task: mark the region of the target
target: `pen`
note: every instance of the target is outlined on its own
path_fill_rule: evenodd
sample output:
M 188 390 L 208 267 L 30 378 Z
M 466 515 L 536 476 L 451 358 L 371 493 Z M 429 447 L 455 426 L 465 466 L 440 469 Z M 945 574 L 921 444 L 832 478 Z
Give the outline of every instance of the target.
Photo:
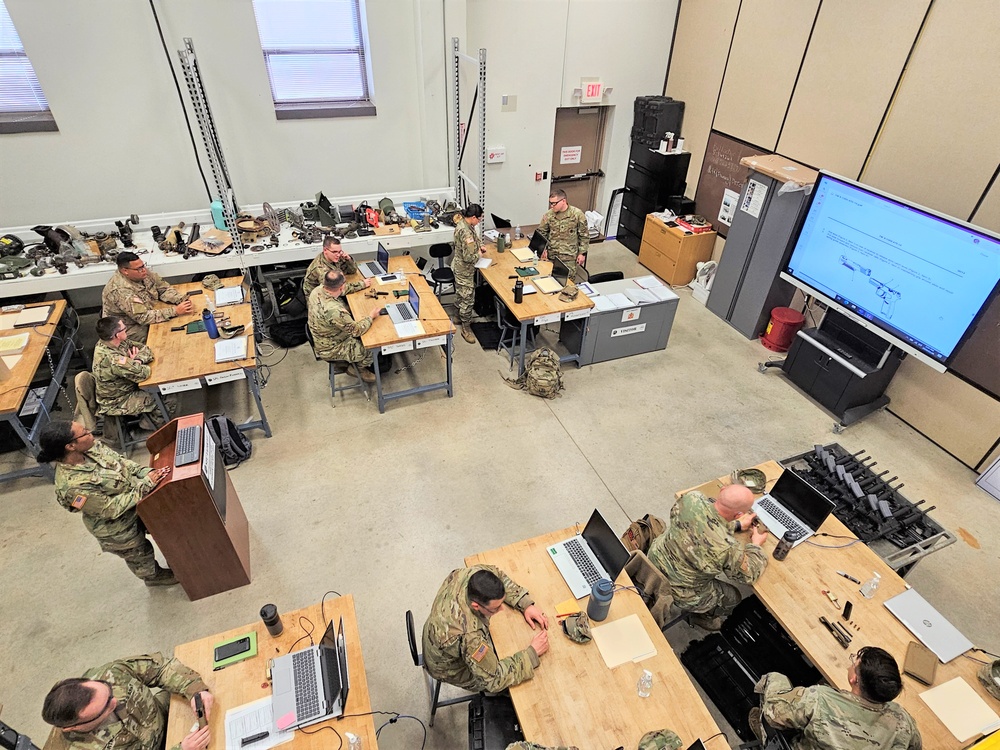
M 264 731 L 259 733 L 242 738 L 241 743 L 241 748 L 264 739 L 269 736 L 269 731 Z
M 837 574 L 857 584 L 861 584 L 861 581 L 845 572 L 841 571 L 836 571 Z

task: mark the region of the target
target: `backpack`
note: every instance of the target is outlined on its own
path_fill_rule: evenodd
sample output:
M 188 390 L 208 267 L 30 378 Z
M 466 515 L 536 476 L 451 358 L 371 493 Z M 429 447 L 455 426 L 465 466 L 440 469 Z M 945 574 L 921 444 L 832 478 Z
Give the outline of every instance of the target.
M 287 349 L 296 347 L 306 343 L 308 339 L 305 330 L 306 319 L 302 318 L 298 318 L 293 320 L 276 323 L 271 324 L 268 329 L 268 336 L 276 345 Z
M 560 391 L 564 388 L 562 380 L 559 357 L 551 350 L 547 348 L 542 348 L 532 354 L 527 362 L 525 372 L 515 380 L 504 379 L 512 388 L 525 390 L 532 395 L 548 399 L 553 399 L 560 395 Z
M 205 428 L 219 447 L 220 453 L 226 468 L 236 468 L 244 461 L 250 458 L 252 451 L 252 445 L 249 439 L 240 431 L 232 420 L 223 415 L 216 415 L 205 419 Z
M 660 518 L 647 513 L 642 518 L 632 522 L 626 532 L 621 536 L 621 540 L 629 551 L 637 550 L 646 553 L 652 541 L 666 531 L 666 523 Z

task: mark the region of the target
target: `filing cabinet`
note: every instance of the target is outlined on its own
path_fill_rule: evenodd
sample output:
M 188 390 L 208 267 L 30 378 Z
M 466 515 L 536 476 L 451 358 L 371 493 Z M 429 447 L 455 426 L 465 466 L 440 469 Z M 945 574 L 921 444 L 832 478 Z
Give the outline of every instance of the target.
M 695 276 L 697 262 L 711 260 L 717 234 L 713 231 L 697 234 L 686 234 L 679 228 L 667 227 L 665 223 L 652 215 L 646 217 L 638 259 L 640 263 L 670 285 L 681 285 L 689 283 Z

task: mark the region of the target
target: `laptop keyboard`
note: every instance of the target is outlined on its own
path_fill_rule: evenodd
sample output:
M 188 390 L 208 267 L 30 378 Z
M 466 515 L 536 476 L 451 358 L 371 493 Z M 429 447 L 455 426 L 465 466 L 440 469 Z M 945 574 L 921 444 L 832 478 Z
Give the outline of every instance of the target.
M 414 319 L 414 317 L 409 306 L 405 305 L 399 305 L 397 309 L 401 318 L 405 321 L 409 321 Z
M 201 429 L 200 425 L 190 425 L 179 429 L 176 434 L 174 467 L 179 467 L 193 462 L 197 460 L 199 456 L 199 442 Z
M 808 534 L 810 530 L 788 513 L 770 497 L 765 497 L 760 502 L 760 506 L 766 510 L 769 514 L 783 525 L 789 530 L 797 530 L 803 535 Z
M 296 697 L 296 716 L 299 721 L 310 718 L 319 712 L 320 702 L 319 687 L 317 683 L 315 672 L 315 656 L 311 650 L 296 652 L 292 654 L 293 677 Z
M 601 578 L 601 574 L 593 564 L 579 540 L 574 538 L 566 541 L 565 548 L 588 584 L 592 584 Z

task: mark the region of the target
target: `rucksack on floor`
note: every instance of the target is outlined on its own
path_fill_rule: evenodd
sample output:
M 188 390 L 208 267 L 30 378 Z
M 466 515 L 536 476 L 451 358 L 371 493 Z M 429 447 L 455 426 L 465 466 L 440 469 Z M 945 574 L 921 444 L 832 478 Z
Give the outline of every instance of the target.
M 244 461 L 250 458 L 252 451 L 252 445 L 250 441 L 237 427 L 233 421 L 224 415 L 216 415 L 205 419 L 205 428 L 219 447 L 222 459 L 227 469 L 236 468 Z
M 563 385 L 559 358 L 557 354 L 548 348 L 542 348 L 531 354 L 526 364 L 525 372 L 515 380 L 504 379 L 512 388 L 524 390 L 533 395 L 548 399 L 553 399 L 560 395 Z

